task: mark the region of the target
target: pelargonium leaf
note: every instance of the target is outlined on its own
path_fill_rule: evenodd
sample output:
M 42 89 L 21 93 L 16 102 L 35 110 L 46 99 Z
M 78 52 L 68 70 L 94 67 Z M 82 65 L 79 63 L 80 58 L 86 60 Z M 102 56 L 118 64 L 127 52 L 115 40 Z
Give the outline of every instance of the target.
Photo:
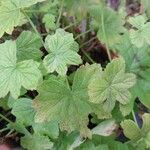
M 121 58 L 116 59 L 112 60 L 112 62 L 108 64 L 106 68 L 102 74 L 101 77 L 98 76 L 94 78 L 93 79 L 89 85 L 89 91 L 90 101 L 95 103 L 99 103 L 103 104 L 104 109 L 108 111 L 110 111 L 114 108 L 116 101 L 117 101 L 124 105 L 128 103 L 131 97 L 131 95 L 129 91 L 129 87 L 130 88 L 135 84 L 136 80 L 135 75 L 130 73 L 125 73 L 125 63 L 123 59 Z
M 126 137 L 132 140 L 137 141 L 142 137 L 140 128 L 137 126 L 135 122 L 129 119 L 127 120 L 123 120 L 125 121 L 121 122 L 121 126 L 123 129 L 123 131 Z
M 76 130 L 80 131 L 81 134 L 85 136 L 89 136 L 89 138 L 91 134 L 90 131 L 87 127 L 89 121 L 88 116 L 91 113 L 95 113 L 97 114 L 104 110 L 99 107 L 99 112 L 96 107 L 98 106 L 88 101 L 89 98 L 87 90 L 88 85 L 91 78 L 95 73 L 99 72 L 100 68 L 99 64 L 94 64 L 92 65 L 81 66 L 76 72 L 74 76 L 72 88 L 69 88 L 69 85 L 63 80 L 57 77 L 51 77 L 47 80 L 44 81 L 42 85 L 39 86 L 38 91 L 39 94 L 34 101 L 34 108 L 35 108 L 37 112 L 35 118 L 35 122 L 57 121 L 60 125 L 61 130 L 66 130 L 69 132 Z
M 122 39 L 120 43 L 116 45 L 116 49 L 122 56 L 125 60 L 126 64 L 126 69 L 127 71 L 135 74 L 137 79 L 137 81 L 136 83 L 131 90 L 133 95 L 136 97 L 139 97 L 141 102 L 145 105 L 150 108 L 150 102 L 149 104 L 150 94 L 150 75 L 149 77 L 150 71 L 150 50 L 148 46 L 146 45 L 141 48 L 138 48 L 132 44 L 130 39 L 129 34 L 126 33 L 126 34 L 122 36 Z
M 16 43 L 12 41 L 6 41 L 5 43 L 1 44 L 0 45 L 0 77 L 1 75 L 0 82 L 0 97 L 4 97 L 10 92 L 13 98 L 18 98 L 19 94 L 20 96 L 20 91 L 21 87 L 24 87 L 25 89 L 32 90 L 36 89 L 38 82 L 42 77 L 40 70 L 38 69 L 39 65 L 40 64 L 32 60 L 27 60 L 19 62 L 17 62 L 16 52 L 17 53 Z
M 132 44 L 133 44 L 137 47 L 140 48 L 146 44 L 149 44 L 150 46 L 150 23 L 146 21 L 149 20 L 145 17 L 141 15 L 137 16 L 136 16 L 129 19 L 129 23 L 135 28 L 137 29 L 135 30 L 136 29 L 131 29 L 130 33 L 130 37 Z
M 21 9 L 25 9 L 23 8 L 28 7 L 32 5 L 38 3 L 36 2 L 41 2 L 45 0 L 28 0 L 24 1 L 20 0 L 3 0 L 1 1 L 0 2 L 0 23 L 1 21 L 0 26 L 0 37 L 2 37 L 5 32 L 9 34 L 11 34 L 14 28 L 15 27 L 22 24 L 26 22 L 25 20 L 25 16 L 24 15 L 21 11 Z
M 36 61 L 40 61 L 42 56 L 42 51 L 41 53 L 40 48 L 42 45 L 40 39 L 38 35 L 29 31 L 23 31 L 17 39 L 16 41 L 17 47 L 17 55 L 18 61 L 29 60 L 27 59 L 32 59 Z
M 110 8 L 107 7 L 103 5 L 95 5 L 90 7 L 90 13 L 94 19 L 94 24 L 98 27 L 98 31 L 97 36 L 99 40 L 103 43 L 107 44 L 111 47 L 112 46 L 119 41 L 120 37 L 120 33 L 124 32 L 124 30 L 125 30 L 123 26 L 125 22 L 124 21 L 121 15 L 116 12 Z
M 16 100 L 13 106 L 12 110 L 12 114 L 15 115 L 17 120 L 27 126 L 32 125 L 34 121 L 35 111 L 33 107 L 32 106 L 32 100 L 30 99 L 25 98 L 21 98 L 21 99 Z
M 33 134 L 35 135 L 25 135 L 25 136 L 21 138 L 21 146 L 26 149 L 29 150 L 47 150 L 52 148 L 53 146 L 53 144 L 48 137 L 39 135 L 37 134 Z
M 77 54 L 78 48 L 77 43 L 74 41 L 73 34 L 65 32 L 63 29 L 57 29 L 55 34 L 53 35 L 48 35 L 46 38 L 45 43 L 47 50 L 49 53 L 44 59 L 43 61 L 44 65 L 47 70 L 47 71 L 51 73 L 55 71 L 59 74 L 61 75 L 65 75 L 67 71 L 67 66 L 70 65 L 78 65 L 82 63 L 82 61 L 80 55 Z

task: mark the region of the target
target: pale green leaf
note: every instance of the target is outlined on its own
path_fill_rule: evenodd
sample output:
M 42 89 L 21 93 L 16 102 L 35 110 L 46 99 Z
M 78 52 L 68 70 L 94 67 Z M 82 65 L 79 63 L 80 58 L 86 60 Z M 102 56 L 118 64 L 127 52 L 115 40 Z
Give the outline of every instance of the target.
M 59 130 L 57 122 L 45 122 L 43 123 L 34 123 L 32 126 L 34 130 L 34 133 L 37 133 L 42 135 L 46 135 L 54 139 L 58 137 L 59 133 Z
M 87 129 L 88 121 L 88 115 L 91 113 L 95 113 L 93 108 L 94 104 L 90 103 L 88 100 L 89 96 L 88 95 L 87 89 L 89 82 L 89 81 L 93 75 L 99 71 L 100 66 L 96 64 L 92 64 L 94 65 L 88 65 L 80 67 L 75 74 L 74 77 L 72 88 L 70 89 L 65 81 L 57 77 L 55 78 L 50 77 L 48 80 L 45 80 L 38 90 L 39 95 L 36 98 L 34 102 L 34 106 L 37 112 L 35 118 L 36 122 L 52 121 L 56 120 L 60 124 L 60 128 L 63 130 L 72 131 L 76 130 L 80 131 L 81 134 L 85 136 L 90 136 L 90 133 L 88 127 Z M 100 109 L 99 112 L 101 111 Z
M 119 34 L 123 32 L 125 30 L 123 26 L 124 25 L 124 21 L 122 17 L 116 12 L 110 8 L 107 7 L 103 5 L 98 5 L 90 7 L 90 13 L 95 20 L 96 26 L 98 27 L 98 31 L 97 36 L 100 41 L 106 44 L 108 44 L 108 46 L 112 46 L 120 40 L 120 36 Z
M 124 120 L 121 124 L 122 129 L 123 127 L 123 132 L 127 138 L 131 139 L 132 140 L 137 141 L 142 137 L 140 128 L 138 127 L 134 121 L 127 119 L 129 120 Z
M 25 98 L 21 98 L 21 99 L 16 100 L 13 106 L 12 110 L 12 114 L 17 117 L 15 118 L 20 121 L 18 122 L 20 122 L 27 126 L 32 125 L 34 121 L 35 111 L 33 107 L 32 106 L 32 100 L 30 99 Z
M 145 145 L 143 146 L 147 146 L 145 147 L 149 149 L 150 147 L 150 132 L 148 132 L 145 139 L 144 140 L 145 144 L 144 142 Z
M 44 65 L 47 70 L 47 71 L 51 73 L 55 71 L 59 74 L 61 75 L 65 75 L 67 71 L 67 66 L 70 65 L 79 65 L 82 61 L 80 57 L 81 56 L 77 54 L 78 49 L 74 49 L 74 45 L 76 45 L 76 43 L 74 40 L 73 35 L 72 33 L 68 33 L 66 32 L 62 29 L 57 29 L 55 34 L 53 35 L 48 35 L 46 38 L 45 43 L 47 50 L 49 53 L 44 59 L 43 61 Z
M 104 136 L 110 136 L 116 128 L 117 126 L 117 125 L 114 120 L 110 119 L 112 120 L 107 120 L 102 122 L 92 129 L 92 134 L 93 134 Z
M 129 19 L 129 23 L 134 27 L 132 28 L 136 28 L 136 31 L 135 29 L 131 29 L 130 33 L 130 37 L 131 41 L 136 47 L 140 48 L 146 44 L 149 44 L 150 46 L 150 23 L 146 21 L 149 20 L 145 17 L 140 15 L 138 16 L 136 16 Z
M 32 90 L 36 89 L 38 82 L 41 78 L 41 73 L 38 68 L 39 64 L 36 62 L 32 60 L 20 61 L 22 62 L 17 63 L 17 59 L 16 54 L 17 50 L 16 47 L 16 43 L 12 41 L 6 41 L 5 43 L 1 44 L 0 45 L 0 77 L 1 75 L 0 82 L 0 97 L 4 97 L 10 92 L 13 98 L 17 98 L 20 94 L 20 91 L 21 87 L 24 87 L 25 89 Z
M 123 116 L 126 116 L 130 114 L 133 109 L 134 104 L 135 100 L 135 97 L 131 97 L 130 102 L 128 104 L 124 105 L 120 104 L 120 110 Z
M 26 1 L 18 0 L 10 0 L 8 0 L 13 2 L 11 3 L 13 3 L 20 8 L 30 7 L 31 6 L 39 2 L 47 1 L 45 0 L 24 0 Z
M 150 8 L 149 10 L 150 6 L 149 0 L 141 0 L 141 2 L 142 6 L 141 6 L 144 10 L 148 18 L 150 18 Z
M 55 24 L 56 20 L 56 18 L 53 14 L 47 13 L 49 14 L 45 14 L 43 18 L 43 20 L 42 20 L 45 25 L 45 27 L 48 31 L 50 29 L 51 30 L 55 30 L 56 28 L 56 22 Z
M 2 36 L 5 32 L 9 34 L 11 34 L 14 29 L 14 27 L 18 26 L 22 21 L 23 23 L 24 17 L 19 8 L 10 0 L 4 0 L 6 1 L 1 1 L 0 8 L 0 23 L 1 21 L 0 26 L 0 37 L 2 37 Z
M 26 1 L 18 0 L 3 0 L 1 1 L 0 2 L 0 23 L 1 21 L 0 26 L 0 37 L 2 37 L 5 32 L 9 34 L 11 34 L 14 29 L 14 27 L 15 27 L 22 24 L 26 22 L 25 19 L 25 17 L 21 10 L 22 9 L 26 7 L 28 7 L 32 5 L 38 3 L 36 2 L 41 2 L 45 0 L 24 0 Z
M 117 51 L 124 57 L 126 64 L 126 69 L 127 71 L 135 74 L 137 78 L 137 81 L 135 85 L 132 89 L 132 92 L 135 97 L 139 97 L 141 102 L 145 105 L 150 108 L 150 102 L 149 104 L 150 97 L 149 93 L 150 93 L 150 56 L 150 50 L 148 46 L 143 46 L 145 47 L 139 48 L 135 47 L 131 42 L 128 34 L 126 34 L 122 36 L 122 38 L 121 42 L 117 45 L 116 46 Z
M 142 135 L 145 136 L 149 131 L 150 133 L 150 114 L 146 113 L 142 116 L 143 121 L 142 130 L 141 128 L 142 132 Z
M 53 144 L 48 137 L 35 134 L 33 135 L 25 135 L 25 136 L 21 138 L 21 146 L 26 149 L 29 150 L 48 150 L 52 148 Z
M 42 56 L 42 52 L 40 50 L 41 45 L 42 47 L 40 39 L 38 35 L 29 31 L 24 31 L 24 33 L 23 31 L 19 37 L 18 37 L 16 41 L 17 47 L 17 55 L 18 61 L 26 60 L 31 59 L 35 60 L 36 61 L 40 61 Z
M 135 75 L 130 73 L 125 73 L 125 63 L 123 59 L 121 58 L 119 58 L 112 61 L 112 62 L 108 64 L 106 68 L 102 74 L 101 77 L 94 78 L 91 82 L 89 86 L 89 91 L 90 101 L 96 103 L 101 103 L 106 111 L 110 111 L 114 108 L 116 101 L 118 101 L 122 104 L 124 105 L 130 102 L 131 95 L 128 89 L 132 87 L 135 83 L 136 79 L 135 80 Z

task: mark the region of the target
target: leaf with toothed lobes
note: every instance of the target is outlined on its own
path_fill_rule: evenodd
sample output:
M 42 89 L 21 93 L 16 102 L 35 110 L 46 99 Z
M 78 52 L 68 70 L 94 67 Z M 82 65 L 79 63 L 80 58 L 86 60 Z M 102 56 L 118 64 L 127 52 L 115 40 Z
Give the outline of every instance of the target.
M 17 49 L 17 55 L 18 61 L 20 61 L 32 59 L 36 61 L 41 61 L 42 53 L 40 50 L 40 48 L 42 45 L 41 41 L 38 35 L 32 32 L 28 31 L 23 31 L 17 39 L 16 41 Z
M 125 59 L 126 65 L 126 69 L 127 71 L 135 74 L 137 79 L 137 81 L 135 85 L 131 88 L 132 95 L 135 97 L 139 97 L 140 101 L 146 106 L 149 108 L 150 108 L 150 100 L 149 102 L 150 96 L 150 58 L 150 50 L 149 46 L 146 45 L 141 48 L 138 48 L 134 45 L 131 42 L 129 34 L 127 34 L 127 33 L 123 35 L 121 41 L 116 45 L 116 49 L 121 56 Z
M 51 73 L 55 71 L 60 75 L 64 75 L 66 74 L 68 65 L 78 65 L 82 63 L 82 61 L 80 55 L 77 53 L 79 49 L 78 43 L 74 41 L 73 34 L 71 33 L 66 32 L 62 29 L 57 29 L 55 34 L 53 35 L 49 35 L 46 37 L 45 44 L 46 48 L 49 53 L 44 59 L 43 62 L 45 67 L 49 73 Z
M 34 135 L 25 135 L 25 136 L 21 138 L 21 146 L 26 149 L 29 150 L 50 150 L 53 146 L 53 144 L 47 136 L 45 136 L 37 134 L 32 134 Z
M 129 119 L 127 120 L 123 120 L 125 121 L 121 122 L 121 126 L 123 129 L 123 131 L 126 137 L 132 140 L 136 141 L 140 139 L 142 135 L 141 132 L 140 128 L 139 128 L 135 122 Z
M 103 104 L 104 111 L 105 110 L 111 112 L 115 106 L 116 101 L 124 105 L 128 103 L 129 103 L 131 96 L 129 89 L 130 88 L 135 84 L 136 80 L 136 78 L 134 74 L 130 73 L 125 73 L 125 62 L 123 58 L 120 58 L 112 60 L 112 62 L 108 64 L 105 70 L 100 74 L 96 76 L 91 81 L 88 88 L 89 89 L 89 93 L 90 101 L 94 103 L 98 103 Z
M 40 70 L 38 69 L 39 65 L 39 63 L 32 60 L 27 60 L 19 62 L 17 62 L 16 52 L 17 54 L 16 42 L 10 40 L 5 42 L 6 43 L 0 44 L 0 92 L 0 97 L 5 97 L 10 91 L 11 96 L 14 98 L 18 98 L 20 95 L 20 91 L 21 87 L 23 87 L 28 90 L 32 90 L 36 89 L 37 85 L 39 81 L 42 77 Z
M 90 65 L 86 64 L 88 65 L 82 66 L 76 71 L 76 72 L 74 76 L 73 83 L 72 87 L 69 87 L 68 83 L 64 79 L 63 77 L 60 78 L 51 76 L 48 80 L 46 80 L 39 86 L 38 91 L 39 95 L 34 99 L 33 105 L 36 111 L 35 121 L 38 122 L 52 121 L 56 121 L 59 123 L 61 131 L 62 130 L 66 130 L 70 132 L 75 130 L 80 131 L 81 135 L 90 137 L 91 136 L 91 132 L 88 128 L 87 126 L 89 121 L 87 116 L 91 113 L 95 113 L 98 117 L 102 117 L 105 118 L 110 117 L 110 114 L 105 112 L 104 114 L 104 111 L 102 107 L 88 101 L 89 98 L 87 88 L 91 77 L 98 73 L 99 74 L 100 73 L 102 69 L 101 69 L 100 65 L 96 64 Z M 103 116 L 99 115 L 102 111 L 103 115 Z
M 130 30 L 130 37 L 132 44 L 133 44 L 137 47 L 140 48 L 146 44 L 150 45 L 150 22 L 146 22 L 148 21 L 148 17 L 147 19 L 146 16 L 138 15 L 140 16 L 131 17 L 129 18 L 129 22 L 133 27 L 134 28 Z
M 32 5 L 38 3 L 36 2 L 41 2 L 45 0 L 24 0 L 26 1 L 18 0 L 3 0 L 1 1 L 0 2 L 0 37 L 2 37 L 5 32 L 9 34 L 11 34 L 14 29 L 15 26 L 16 28 L 16 26 L 24 24 L 26 22 L 24 14 L 21 11 L 21 9 L 25 9 L 24 8 L 32 6 Z
M 97 36 L 99 40 L 103 43 L 108 44 L 109 47 L 111 47 L 120 40 L 120 33 L 122 33 L 126 30 L 125 29 L 123 26 L 125 22 L 124 21 L 123 17 L 118 13 L 110 8 L 103 5 L 93 5 L 95 6 L 91 6 L 89 11 L 90 11 L 91 16 L 95 19 L 92 22 L 92 26 L 93 26 L 98 29 Z

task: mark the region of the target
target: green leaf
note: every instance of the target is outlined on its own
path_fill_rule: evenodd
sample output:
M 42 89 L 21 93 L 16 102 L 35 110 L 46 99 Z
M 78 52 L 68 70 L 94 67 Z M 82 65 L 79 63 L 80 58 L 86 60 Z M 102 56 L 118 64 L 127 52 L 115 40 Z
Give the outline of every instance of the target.
M 4 97 L 10 92 L 13 98 L 18 98 L 19 94 L 20 96 L 20 91 L 21 87 L 24 87 L 25 89 L 32 90 L 36 89 L 39 79 L 41 79 L 42 76 L 41 73 L 38 68 L 39 64 L 36 62 L 32 60 L 28 60 L 19 62 L 17 64 L 17 59 L 16 54 L 17 50 L 16 47 L 16 43 L 12 41 L 6 41 L 5 43 L 1 44 L 0 45 L 0 77 L 1 75 L 0 82 L 0 97 Z
M 112 61 L 112 62 L 108 64 L 105 70 L 100 77 L 93 78 L 89 86 L 89 91 L 90 101 L 95 103 L 99 103 L 103 104 L 104 110 L 108 111 L 112 111 L 113 107 L 114 108 L 116 101 L 117 101 L 124 105 L 128 103 L 131 97 L 131 95 L 129 91 L 129 87 L 130 89 L 135 83 L 135 75 L 130 73 L 125 73 L 125 63 L 123 59 L 121 58 L 119 58 Z
M 13 3 L 19 7 L 22 8 L 29 7 L 39 2 L 47 1 L 45 0 L 28 0 L 24 1 L 20 0 L 10 0 L 8 0 L 13 2 L 11 3 Z
M 142 116 L 143 121 L 142 130 L 141 128 L 142 132 L 142 135 L 145 136 L 149 131 L 150 133 L 150 114 L 146 113 Z
M 124 105 L 120 104 L 120 110 L 123 116 L 126 116 L 130 114 L 133 109 L 135 100 L 135 97 L 131 97 L 130 102 L 128 104 Z
M 0 98 L 0 108 L 3 108 L 5 110 L 9 110 L 9 108 L 7 104 L 8 100 L 8 97 L 7 96 L 4 98 Z
M 57 122 L 45 122 L 43 123 L 34 123 L 32 126 L 34 130 L 34 133 L 37 133 L 41 135 L 46 135 L 54 139 L 58 137 L 59 133 L 59 130 Z
M 23 31 L 19 37 L 18 37 L 16 41 L 17 47 L 17 55 L 18 61 L 20 61 L 32 59 L 36 61 L 40 61 L 42 56 L 42 52 L 40 50 L 41 45 L 42 47 L 40 39 L 38 35 L 29 31 Z
M 120 33 L 124 32 L 124 26 L 123 28 L 124 22 L 122 16 L 121 16 L 116 12 L 110 8 L 106 7 L 103 5 L 98 5 L 90 7 L 90 12 L 91 16 L 95 19 L 94 21 L 97 27 L 98 27 L 98 31 L 97 36 L 100 41 L 106 44 L 108 44 L 108 46 L 112 46 L 120 40 Z
M 56 19 L 54 15 L 49 13 L 47 14 L 45 14 L 43 18 L 42 22 L 45 23 L 45 27 L 47 30 L 48 32 L 49 28 L 51 30 L 55 30 L 56 28 L 56 22 L 55 24 L 56 20 Z
M 145 145 L 143 146 L 147 146 L 145 147 L 149 149 L 150 147 L 150 132 L 147 133 L 149 134 L 147 134 L 145 139 L 144 140 L 145 144 L 144 142 Z
M 94 134 L 104 136 L 110 136 L 116 128 L 117 126 L 114 120 L 110 119 L 112 120 L 107 120 L 102 122 L 98 125 L 92 129 L 92 134 Z
M 21 138 L 21 146 L 26 149 L 29 150 L 47 150 L 52 148 L 53 147 L 53 143 L 50 141 L 48 137 L 35 134 L 33 135 L 25 135 L 25 136 Z
M 5 32 L 9 34 L 11 34 L 14 28 L 15 27 L 22 24 L 26 22 L 25 19 L 25 17 L 21 11 L 21 9 L 25 8 L 37 3 L 37 2 L 41 2 L 45 0 L 28 0 L 24 1 L 20 0 L 6 0 L 4 1 L 0 1 L 0 30 L 1 28 L 0 33 L 0 37 L 2 37 L 2 36 Z
M 133 44 L 137 47 L 140 48 L 146 44 L 149 44 L 150 46 L 150 23 L 146 21 L 149 20 L 145 17 L 141 15 L 138 16 L 136 16 L 129 19 L 129 23 L 134 27 L 132 28 L 136 28 L 136 31 L 135 29 L 131 29 L 130 32 L 130 37 L 132 44 Z
M 144 8 L 144 10 L 148 18 L 150 18 L 150 8 L 149 10 L 150 6 L 149 0 L 141 0 L 142 8 Z
M 20 121 L 18 122 L 20 122 L 25 125 L 28 126 L 32 125 L 34 121 L 35 111 L 33 107 L 32 106 L 32 100 L 30 99 L 25 98 L 21 98 L 21 99 L 16 100 L 13 106 L 12 110 L 12 114 L 17 117 L 15 118 Z
M 65 75 L 67 71 L 67 66 L 70 65 L 79 65 L 82 61 L 80 57 L 77 53 L 78 49 L 77 43 L 74 40 L 73 35 L 72 33 L 68 33 L 66 32 L 62 29 L 57 29 L 55 34 L 53 35 L 48 35 L 46 38 L 45 43 L 47 50 L 49 53 L 44 59 L 43 61 L 44 65 L 47 70 L 47 71 L 51 73 L 55 71 L 59 74 L 61 75 Z
M 141 138 L 142 134 L 141 136 L 141 131 L 139 127 L 138 127 L 134 121 L 127 119 L 129 120 L 123 120 L 125 121 L 121 122 L 121 126 L 123 129 L 123 131 L 126 137 L 132 140 L 137 141 Z
M 150 51 L 149 47 L 145 46 L 141 48 L 138 48 L 134 46 L 131 42 L 128 34 L 126 34 L 122 36 L 122 41 L 117 45 L 116 46 L 117 51 L 124 57 L 126 64 L 126 69 L 127 71 L 135 74 L 137 78 L 137 81 L 135 85 L 132 89 L 132 92 L 135 97 L 140 97 L 140 101 L 148 107 L 150 108 L 149 100 L 150 98 L 149 94 L 150 92 L 150 75 L 149 77 L 150 71 Z
M 89 136 L 91 135 L 88 128 L 87 129 L 88 121 L 88 115 L 93 112 L 94 114 L 94 109 L 92 108 L 96 106 L 94 105 L 88 101 L 89 98 L 87 90 L 88 85 L 91 78 L 95 73 L 99 72 L 99 68 L 101 67 L 97 64 L 92 64 L 94 65 L 88 65 L 80 67 L 76 72 L 74 76 L 74 78 L 72 88 L 69 88 L 69 86 L 64 80 L 60 79 L 57 77 L 53 78 L 51 77 L 47 80 L 44 81 L 42 85 L 38 88 L 38 92 L 39 94 L 36 98 L 34 102 L 34 106 L 37 112 L 35 118 L 36 122 L 52 121 L 56 120 L 60 125 L 61 130 L 66 130 L 69 132 L 76 130 L 80 131 L 81 134 L 85 136 Z M 102 110 L 99 110 L 99 114 L 100 112 Z

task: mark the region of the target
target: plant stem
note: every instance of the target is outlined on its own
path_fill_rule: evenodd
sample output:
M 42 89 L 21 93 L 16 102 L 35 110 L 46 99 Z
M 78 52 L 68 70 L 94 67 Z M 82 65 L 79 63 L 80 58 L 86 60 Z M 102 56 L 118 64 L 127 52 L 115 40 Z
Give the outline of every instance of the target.
M 45 47 L 44 44 L 44 42 L 40 34 L 36 28 L 34 24 L 30 18 L 26 13 L 26 12 L 22 10 L 22 12 L 26 17 L 32 27 L 34 31 L 39 37 L 43 46 Z
M 76 40 L 82 36 L 92 31 L 92 29 L 90 29 L 82 33 L 75 37 L 75 41 Z
M 59 25 L 59 24 L 62 14 L 64 2 L 64 0 L 62 0 L 60 9 L 58 18 L 56 24 L 57 28 Z
M 110 62 L 111 60 L 111 56 L 108 46 L 108 41 L 106 35 L 105 29 L 104 20 L 103 11 L 101 17 L 102 24 L 102 28 L 105 40 L 106 44 L 105 42 L 107 54 Z
M 62 29 L 66 30 L 71 27 L 81 22 L 79 21 L 75 21 L 77 22 L 72 23 Z
M 0 117 L 4 119 L 6 121 L 11 124 L 13 124 L 13 122 L 4 116 L 5 115 L 0 114 Z
M 134 120 L 138 127 L 138 124 L 135 114 L 134 110 L 132 110 L 132 115 Z
M 82 53 L 86 56 L 91 63 L 95 63 L 95 62 L 88 54 L 85 50 L 81 49 Z
M 80 48 L 84 47 L 85 45 L 91 42 L 97 38 L 98 37 L 94 37 L 92 38 L 88 41 L 87 41 L 80 45 Z
M 24 12 L 29 13 L 45 13 L 45 11 L 35 10 L 24 10 Z
M 1 129 L 0 132 L 1 133 L 10 129 L 6 127 L 6 128 Z

